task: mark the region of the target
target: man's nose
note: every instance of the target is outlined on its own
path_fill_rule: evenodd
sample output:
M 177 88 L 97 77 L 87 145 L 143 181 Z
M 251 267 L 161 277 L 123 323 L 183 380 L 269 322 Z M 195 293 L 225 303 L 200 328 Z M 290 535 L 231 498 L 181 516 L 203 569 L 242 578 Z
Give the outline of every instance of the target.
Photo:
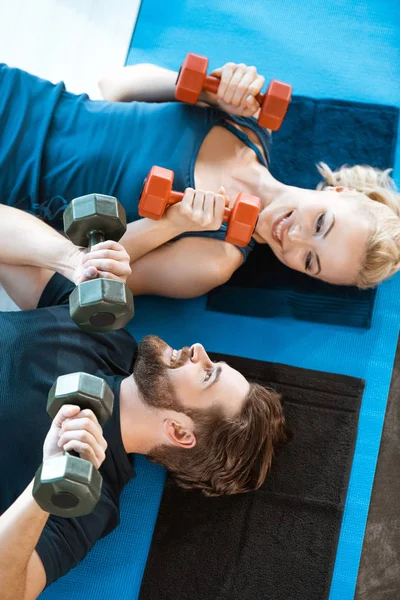
M 199 343 L 197 343 L 192 346 L 191 351 L 192 349 L 192 359 L 191 357 L 192 362 L 200 362 L 205 365 L 207 365 L 211 364 L 211 361 L 203 345 Z

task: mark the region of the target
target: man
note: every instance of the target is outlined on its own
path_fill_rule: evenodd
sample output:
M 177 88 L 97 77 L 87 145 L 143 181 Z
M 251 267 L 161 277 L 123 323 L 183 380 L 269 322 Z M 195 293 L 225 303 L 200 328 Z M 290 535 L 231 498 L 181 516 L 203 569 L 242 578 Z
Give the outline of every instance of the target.
M 104 334 L 83 332 L 70 320 L 67 297 L 77 283 L 98 276 L 125 280 L 129 273 L 129 257 L 121 245 L 111 241 L 98 244 L 88 253 L 76 246 L 33 216 L 10 207 L 0 206 L 0 282 L 23 311 L 0 313 L 0 434 L 2 442 L 0 461 L 0 516 L 0 585 L 3 600 L 33 600 L 47 586 L 79 563 L 96 541 L 114 529 L 119 523 L 119 499 L 122 488 L 134 476 L 131 453 L 142 453 L 169 469 L 181 486 L 201 488 L 208 495 L 238 493 L 257 489 L 264 480 L 276 447 L 286 441 L 286 430 L 279 395 L 250 382 L 225 363 L 213 363 L 200 343 L 175 351 L 154 335 L 144 338 L 140 345 L 124 330 Z M 61 518 L 43 511 L 32 497 L 32 480 L 42 460 L 56 456 L 64 450 L 77 452 L 101 471 L 104 483 L 100 500 L 90 515 L 76 518 Z M 114 411 L 103 432 L 93 412 L 73 405 L 63 405 L 51 424 L 45 409 L 48 391 L 58 376 L 77 371 L 84 371 L 104 378 L 114 392 Z

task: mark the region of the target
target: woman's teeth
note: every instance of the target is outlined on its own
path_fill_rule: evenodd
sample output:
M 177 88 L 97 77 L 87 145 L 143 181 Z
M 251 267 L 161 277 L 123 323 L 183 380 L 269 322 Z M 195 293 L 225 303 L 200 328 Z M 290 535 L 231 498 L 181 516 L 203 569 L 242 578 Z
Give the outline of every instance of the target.
M 275 230 L 275 235 L 280 242 L 281 242 L 281 239 L 282 229 L 287 220 L 289 219 L 292 213 L 289 213 L 289 214 L 282 218 L 278 224 Z

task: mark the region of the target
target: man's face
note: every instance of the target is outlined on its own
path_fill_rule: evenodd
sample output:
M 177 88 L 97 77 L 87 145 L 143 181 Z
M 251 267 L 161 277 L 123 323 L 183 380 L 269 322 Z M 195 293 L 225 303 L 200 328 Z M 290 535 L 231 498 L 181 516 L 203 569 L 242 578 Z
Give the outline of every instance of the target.
M 249 383 L 242 374 L 232 368 L 224 362 L 213 363 L 208 356 L 202 344 L 195 344 L 190 347 L 185 347 L 178 351 L 174 350 L 158 337 L 154 336 L 146 336 L 139 345 L 137 358 L 134 368 L 134 377 L 139 390 L 145 403 L 156 408 L 163 408 L 185 413 L 185 409 L 210 409 L 214 407 L 221 407 L 226 416 L 233 416 L 239 412 L 249 391 Z

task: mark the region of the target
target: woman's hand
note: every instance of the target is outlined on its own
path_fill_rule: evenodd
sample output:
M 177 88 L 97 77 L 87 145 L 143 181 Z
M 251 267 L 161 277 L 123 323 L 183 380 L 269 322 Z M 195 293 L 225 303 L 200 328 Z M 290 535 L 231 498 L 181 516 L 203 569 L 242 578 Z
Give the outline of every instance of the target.
M 255 98 L 255 96 L 260 93 L 266 79 L 257 73 L 256 67 L 252 66 L 249 67 L 243 64 L 237 64 L 230 62 L 210 73 L 210 75 L 221 80 L 217 94 L 213 94 L 210 92 L 203 92 L 203 96 L 206 100 L 218 105 L 227 112 L 236 115 L 248 117 L 254 116 L 261 107 Z
M 89 461 L 98 469 L 105 459 L 105 452 L 107 447 L 107 443 L 104 438 L 102 429 L 95 415 L 92 410 L 88 409 L 81 410 L 79 406 L 70 404 L 62 406 L 54 418 L 50 429 L 45 440 L 43 450 L 43 459 L 45 460 L 60 455 L 65 451 L 75 451 L 84 459 Z
M 104 278 L 118 280 L 126 282 L 127 278 L 131 273 L 130 263 L 130 259 L 129 255 L 123 246 L 117 242 L 110 240 L 97 244 L 89 251 L 86 249 L 79 249 L 76 253 L 74 259 L 74 269 L 73 280 L 76 285 L 88 280 L 98 278 Z
M 229 204 L 229 200 L 223 187 L 220 187 L 217 193 L 201 190 L 195 190 L 191 188 L 186 188 L 182 201 L 168 208 L 163 218 L 167 220 L 177 229 L 183 232 L 210 231 L 218 230 L 222 225 L 225 207 Z

